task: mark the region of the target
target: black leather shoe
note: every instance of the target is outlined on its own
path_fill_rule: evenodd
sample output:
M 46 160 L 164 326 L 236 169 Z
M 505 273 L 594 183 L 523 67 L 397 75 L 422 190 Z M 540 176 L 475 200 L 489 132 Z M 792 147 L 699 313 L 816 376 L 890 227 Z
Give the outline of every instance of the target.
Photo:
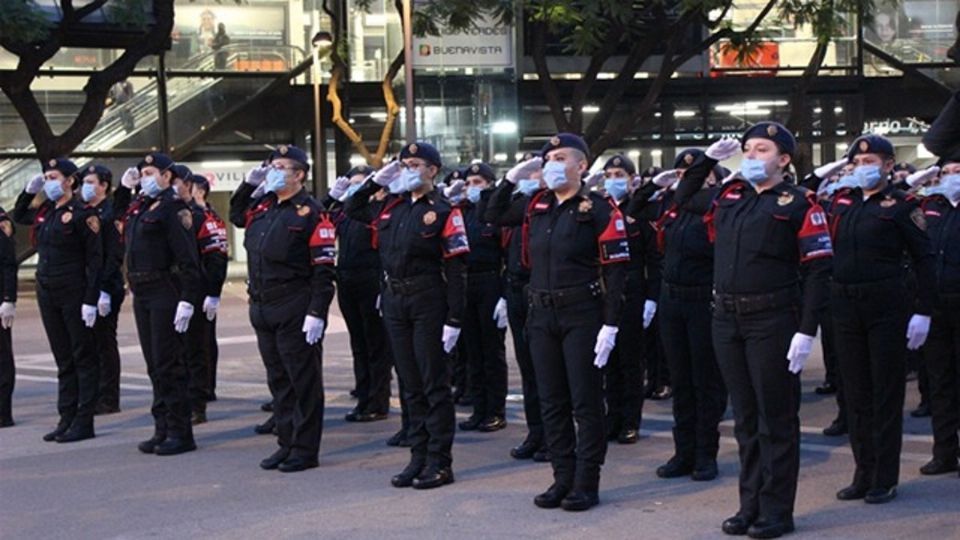
M 554 483 L 544 492 L 538 495 L 534 499 L 534 504 L 538 507 L 547 509 L 551 509 L 560 507 L 564 499 L 570 491 L 567 487 Z
M 749 529 L 752 524 L 753 520 L 746 517 L 739 513 L 723 521 L 721 528 L 724 533 L 728 535 L 735 535 L 739 536 L 746 535 Z
M 550 452 L 546 447 L 542 447 L 535 452 L 533 456 L 533 461 L 542 463 L 551 462 L 552 460 L 552 456 Z
M 423 471 L 425 464 L 420 461 L 414 460 L 409 463 L 404 470 L 391 478 L 391 483 L 394 487 L 403 488 L 412 486 L 414 479 Z
M 538 449 L 541 447 L 541 443 L 536 441 L 530 441 L 529 439 L 510 450 L 510 455 L 515 459 L 524 460 L 533 458 Z
M 117 413 L 121 411 L 118 405 L 105 403 L 100 402 L 102 403 L 98 403 L 93 414 L 98 416 L 103 415 L 107 415 Z
M 191 415 L 191 424 L 194 425 L 202 424 L 207 422 L 207 418 L 205 412 L 206 411 L 194 411 Z
M 161 443 L 166 440 L 166 434 L 154 434 L 151 438 L 138 444 L 138 450 L 143 453 L 148 454 L 153 454 L 157 446 Z
M 55 438 L 56 442 L 61 443 L 67 443 L 80 441 L 93 438 L 95 437 L 93 426 L 91 425 L 84 426 L 72 425 L 69 429 Z
M 350 390 L 349 394 L 351 398 L 358 398 L 358 393 L 356 389 L 351 389 L 353 390 Z
M 897 494 L 896 485 L 888 488 L 875 488 L 868 490 L 864 498 L 864 502 L 868 504 L 882 504 L 890 502 L 896 497 Z
M 561 507 L 567 511 L 585 511 L 599 504 L 598 492 L 590 492 L 576 489 L 567 494 L 561 502 Z
M 261 424 L 256 425 L 254 428 L 254 432 L 258 434 L 265 435 L 274 433 L 276 430 L 276 424 L 274 418 L 271 416 L 268 420 Z
M 319 465 L 317 458 L 305 458 L 296 456 L 294 457 L 289 457 L 278 465 L 278 471 L 286 473 L 290 473 L 303 471 L 308 469 L 317 468 Z
M 910 412 L 911 417 L 917 418 L 930 417 L 932 413 L 931 409 L 929 404 L 925 402 L 921 402 L 916 409 Z
M 358 422 L 358 423 L 379 421 L 387 418 L 388 414 L 384 412 L 361 412 L 354 409 L 345 415 L 345 420 L 349 422 Z
M 718 468 L 715 460 L 709 460 L 695 465 L 694 469 L 691 474 L 691 478 L 695 481 L 713 481 L 718 475 Z
M 387 446 L 400 447 L 409 447 L 410 445 L 407 436 L 407 431 L 402 428 L 386 441 Z
M 620 431 L 617 437 L 618 444 L 634 444 L 638 442 L 640 437 L 637 429 L 628 428 Z
M 452 470 L 449 466 L 444 466 L 428 465 L 412 480 L 412 487 L 415 489 L 431 489 L 443 486 L 454 482 L 454 476 Z
M 43 440 L 47 442 L 52 442 L 56 440 L 56 438 L 64 433 L 68 430 L 70 426 L 70 422 L 60 422 L 53 431 L 48 433 L 43 436 Z
M 826 429 L 825 427 L 822 431 L 823 435 L 832 437 L 844 435 L 848 433 L 848 428 L 846 422 L 837 417 Z
M 477 426 L 477 431 L 486 433 L 498 431 L 504 429 L 507 425 L 505 418 L 501 416 L 493 416 L 485 419 Z
M 197 446 L 192 438 L 188 439 L 182 438 L 168 438 L 157 445 L 154 450 L 154 454 L 159 456 L 176 455 L 196 450 Z
M 836 497 L 838 500 L 845 501 L 858 500 L 863 499 L 866 495 L 868 490 L 867 488 L 855 485 L 851 485 L 836 492 Z
M 0 428 L 11 427 L 15 425 L 15 423 L 12 417 L 0 417 Z
M 263 470 L 272 470 L 277 469 L 279 465 L 289 457 L 290 450 L 285 448 L 280 448 L 270 456 L 262 460 L 259 465 Z
M 946 460 L 938 458 L 934 458 L 919 469 L 922 475 L 938 475 L 956 471 L 958 470 L 958 466 L 956 458 L 950 460 Z
M 674 478 L 691 475 L 695 469 L 692 464 L 674 455 L 666 464 L 662 465 L 656 469 L 657 476 L 661 478 Z
M 265 402 L 260 405 L 260 410 L 264 412 L 273 412 L 273 402 L 271 401 L 267 401 L 269 402 Z
M 760 518 L 747 529 L 747 534 L 750 538 L 765 539 L 777 538 L 785 534 L 792 533 L 795 529 L 792 519 L 777 520 Z
M 463 421 L 458 424 L 459 428 L 464 431 L 474 431 L 478 429 L 483 420 L 480 416 L 475 414 L 470 416 L 467 420 Z
M 666 400 L 671 399 L 672 395 L 672 389 L 668 386 L 664 386 L 656 391 L 651 397 L 650 399 L 655 400 Z
M 822 385 L 815 388 L 815 393 L 818 395 L 831 395 L 836 393 L 837 389 L 835 385 L 830 382 L 824 382 Z

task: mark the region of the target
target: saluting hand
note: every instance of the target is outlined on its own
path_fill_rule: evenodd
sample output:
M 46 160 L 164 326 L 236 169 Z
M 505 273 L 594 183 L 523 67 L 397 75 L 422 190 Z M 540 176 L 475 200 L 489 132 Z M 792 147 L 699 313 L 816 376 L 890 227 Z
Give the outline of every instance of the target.
M 42 189 L 45 178 L 44 174 L 40 174 L 36 175 L 29 180 L 25 187 L 25 192 L 29 194 L 34 195 L 38 193 Z
M 401 164 L 399 160 L 394 160 L 389 163 L 376 172 L 373 176 L 373 181 L 380 186 L 385 187 L 389 185 L 393 181 L 400 176 L 402 168 Z
M 121 184 L 128 189 L 133 190 L 140 182 L 140 175 L 139 170 L 135 167 L 129 167 L 124 173 L 121 178 Z
M 506 173 L 506 180 L 512 184 L 516 184 L 520 180 L 525 179 L 529 179 L 532 174 L 540 170 L 543 164 L 543 158 L 536 156 L 532 158 L 517 164 Z
M 937 176 L 941 168 L 935 165 L 926 169 L 913 173 L 906 178 L 906 183 L 911 187 L 916 187 L 924 184 Z
M 730 138 L 724 138 L 711 144 L 705 152 L 706 156 L 719 162 L 730 158 L 740 152 L 741 148 L 741 143 L 739 140 Z

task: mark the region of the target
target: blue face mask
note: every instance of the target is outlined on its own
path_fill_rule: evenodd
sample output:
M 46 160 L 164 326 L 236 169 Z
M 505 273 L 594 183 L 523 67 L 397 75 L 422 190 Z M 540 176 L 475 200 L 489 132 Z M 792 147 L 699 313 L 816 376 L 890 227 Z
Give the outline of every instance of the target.
M 388 185 L 388 189 L 391 194 L 400 194 L 406 191 L 404 182 L 402 177 L 398 177 Z
M 742 160 L 740 167 L 740 175 L 754 186 L 768 179 L 769 176 L 766 170 L 766 162 L 762 160 L 747 158 Z
M 960 174 L 951 174 L 941 177 L 938 191 L 952 201 L 956 201 L 960 200 Z
M 616 200 L 622 200 L 627 194 L 628 187 L 626 178 L 610 178 L 605 180 L 604 187 L 607 193 Z
M 882 176 L 880 167 L 876 165 L 863 165 L 855 168 L 853 174 L 859 187 L 865 190 L 872 190 L 880 183 Z
M 363 186 L 363 182 L 359 183 L 351 184 L 348 188 L 345 193 L 344 200 L 351 197 Z
M 466 192 L 466 196 L 469 201 L 474 204 L 478 203 L 481 199 L 482 192 L 482 188 L 472 186 L 467 188 Z
M 517 182 L 517 191 L 528 197 L 532 196 L 540 187 L 540 181 L 533 179 L 524 179 Z
M 401 173 L 400 178 L 405 191 L 414 191 L 418 189 L 423 185 L 423 181 L 418 170 L 408 168 L 403 170 Z
M 543 168 L 543 179 L 549 189 L 554 190 L 562 188 L 567 185 L 568 181 L 566 175 L 566 168 L 564 164 L 558 161 L 548 161 Z
M 90 202 L 96 195 L 95 185 L 88 183 L 84 183 L 81 188 L 81 197 L 84 202 Z
M 162 191 L 155 176 L 148 176 L 141 179 L 141 190 L 147 197 L 154 198 Z
M 284 170 L 278 169 L 270 169 L 266 176 L 266 182 L 265 191 L 270 192 L 276 192 L 285 188 L 286 186 L 286 174 Z
M 48 200 L 57 201 L 65 194 L 60 180 L 45 180 L 43 187 L 44 191 Z

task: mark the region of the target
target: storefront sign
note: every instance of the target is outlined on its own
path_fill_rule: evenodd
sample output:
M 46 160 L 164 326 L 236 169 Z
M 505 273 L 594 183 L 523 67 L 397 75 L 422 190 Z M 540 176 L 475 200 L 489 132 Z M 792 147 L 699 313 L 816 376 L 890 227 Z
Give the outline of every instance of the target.
M 501 67 L 506 68 L 514 66 L 513 42 L 514 26 L 501 25 L 495 20 L 487 16 L 476 21 L 476 25 L 462 31 L 455 31 L 442 27 L 440 36 L 414 37 L 413 44 L 414 64 L 415 68 L 432 68 L 436 67 L 457 68 L 482 67 Z

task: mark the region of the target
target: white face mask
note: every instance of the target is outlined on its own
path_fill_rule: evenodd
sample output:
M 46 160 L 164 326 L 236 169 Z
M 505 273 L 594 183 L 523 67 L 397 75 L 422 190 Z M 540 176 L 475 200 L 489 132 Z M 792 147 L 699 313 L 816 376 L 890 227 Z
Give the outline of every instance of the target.
M 554 190 L 561 189 L 569 183 L 566 175 L 566 167 L 563 162 L 555 161 L 548 161 L 543 168 L 543 179 L 549 189 Z

